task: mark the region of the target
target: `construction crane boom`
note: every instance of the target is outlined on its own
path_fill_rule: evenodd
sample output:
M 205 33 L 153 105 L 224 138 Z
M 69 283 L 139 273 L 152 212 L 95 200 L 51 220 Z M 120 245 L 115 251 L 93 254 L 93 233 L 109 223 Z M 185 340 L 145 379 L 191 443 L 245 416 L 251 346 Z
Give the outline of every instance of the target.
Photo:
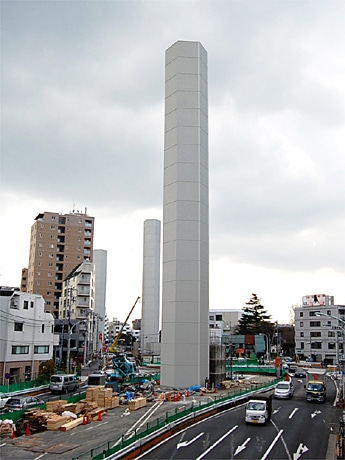
M 120 339 L 124 328 L 126 324 L 136 305 L 140 298 L 140 296 L 138 296 L 134 304 L 131 308 L 120 330 L 116 336 L 113 342 L 109 348 L 108 350 L 110 353 L 114 353 L 116 349 L 118 343 Z

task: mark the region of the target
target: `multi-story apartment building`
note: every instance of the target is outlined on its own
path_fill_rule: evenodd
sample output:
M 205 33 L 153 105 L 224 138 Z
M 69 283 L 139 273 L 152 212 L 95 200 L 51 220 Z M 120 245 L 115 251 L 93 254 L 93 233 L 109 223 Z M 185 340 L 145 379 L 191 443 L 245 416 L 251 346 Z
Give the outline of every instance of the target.
M 45 308 L 58 318 L 59 310 L 59 301 L 63 287 L 63 281 L 70 272 L 79 264 L 86 260 L 93 261 L 94 217 L 87 216 L 86 209 L 84 213 L 78 211 L 65 214 L 46 212 L 38 214 L 31 228 L 29 263 L 28 269 L 23 269 L 21 285 L 27 292 L 42 295 L 46 303 Z
M 334 305 L 334 297 L 323 294 L 318 295 L 310 295 L 302 297 L 302 307 L 295 307 L 295 327 L 296 357 L 300 360 L 308 359 L 308 360 L 321 363 L 334 365 L 339 363 L 344 357 L 345 313 L 345 305 Z
M 56 326 L 62 326 L 60 343 L 64 343 L 65 335 L 67 339 L 67 349 L 65 358 L 75 362 L 77 361 L 87 363 L 94 352 L 94 344 L 97 340 L 98 328 L 98 319 L 95 313 L 95 267 L 93 262 L 85 261 L 74 268 L 69 275 L 65 278 L 59 304 L 59 324 Z M 63 359 L 64 349 L 60 347 L 58 355 L 61 351 L 61 359 Z M 71 369 L 71 362 L 67 368 Z
M 38 374 L 40 362 L 52 359 L 54 346 L 58 344 L 59 337 L 54 334 L 54 318 L 52 314 L 45 311 L 45 303 L 43 297 L 40 295 L 22 292 L 17 288 L 0 287 L 0 339 L 1 343 L 0 350 L 0 380 L 2 385 L 33 380 Z

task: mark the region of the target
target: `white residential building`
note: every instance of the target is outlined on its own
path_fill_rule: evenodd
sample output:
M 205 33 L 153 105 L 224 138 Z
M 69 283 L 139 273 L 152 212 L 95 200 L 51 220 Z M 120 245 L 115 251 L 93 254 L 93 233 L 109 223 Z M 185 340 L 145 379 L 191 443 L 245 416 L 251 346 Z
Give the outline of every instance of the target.
M 332 365 L 338 364 L 344 357 L 345 312 L 345 305 L 334 305 L 334 297 L 322 294 L 312 295 L 304 296 L 302 300 L 302 307 L 295 307 L 295 331 L 296 355 L 299 360 L 309 359 L 316 362 Z
M 54 346 L 58 344 L 59 336 L 54 334 L 54 318 L 52 313 L 45 311 L 45 303 L 44 299 L 41 295 L 22 292 L 16 288 L 0 287 L 0 338 L 1 342 L 0 351 L 0 380 L 2 385 L 32 380 L 37 377 L 40 363 L 52 359 Z
M 239 320 L 243 314 L 243 310 L 221 309 L 210 309 L 209 314 L 209 320 L 210 336 L 217 336 L 221 337 L 223 334 L 233 334 L 235 328 L 238 324 Z
M 64 281 L 59 306 L 59 318 L 67 324 L 70 332 L 69 341 L 75 343 L 76 353 L 72 352 L 71 357 L 72 361 L 84 362 L 85 365 L 89 360 L 94 352 L 95 335 L 97 334 L 97 322 L 94 309 L 95 303 L 95 270 L 94 263 L 89 261 L 85 261 L 79 265 L 68 275 Z M 78 325 L 79 336 L 74 327 Z

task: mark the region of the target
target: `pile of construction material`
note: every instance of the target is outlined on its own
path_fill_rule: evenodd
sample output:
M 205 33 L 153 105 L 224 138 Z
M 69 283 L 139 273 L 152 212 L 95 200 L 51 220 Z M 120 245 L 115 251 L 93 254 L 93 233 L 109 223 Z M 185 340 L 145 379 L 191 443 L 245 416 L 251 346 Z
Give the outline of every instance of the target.
M 6 436 L 6 437 L 13 434 L 13 433 L 16 429 L 14 422 L 10 419 L 6 419 L 4 420 L 0 420 L 0 436 Z
M 119 406 L 119 396 L 113 396 L 112 389 L 106 389 L 103 387 L 95 387 L 87 390 L 85 399 L 75 403 L 68 403 L 64 400 L 47 401 L 45 410 L 39 409 L 32 409 L 25 411 L 24 419 L 16 423 L 17 431 L 16 435 L 30 434 L 47 430 L 52 431 L 57 430 L 64 431 L 68 431 L 79 425 L 102 420 L 105 411 Z

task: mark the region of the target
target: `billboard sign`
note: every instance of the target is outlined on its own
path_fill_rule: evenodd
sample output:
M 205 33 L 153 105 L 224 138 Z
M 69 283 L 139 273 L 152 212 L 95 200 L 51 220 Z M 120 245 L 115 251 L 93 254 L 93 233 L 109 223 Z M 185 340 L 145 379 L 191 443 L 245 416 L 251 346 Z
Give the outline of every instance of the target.
M 326 297 L 328 297 L 324 294 L 317 294 L 313 295 L 307 295 L 302 297 L 302 305 L 305 306 L 322 306 L 326 305 Z

